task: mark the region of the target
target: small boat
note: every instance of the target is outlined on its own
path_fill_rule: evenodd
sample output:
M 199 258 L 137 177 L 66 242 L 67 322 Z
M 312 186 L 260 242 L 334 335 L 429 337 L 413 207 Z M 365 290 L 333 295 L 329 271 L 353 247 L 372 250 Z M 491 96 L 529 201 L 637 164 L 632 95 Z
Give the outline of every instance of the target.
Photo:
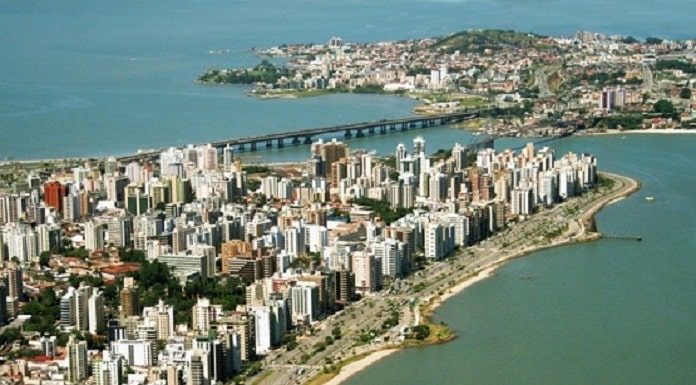
M 644 199 L 646 199 L 646 201 L 653 201 L 656 199 L 652 196 L 648 196 Z

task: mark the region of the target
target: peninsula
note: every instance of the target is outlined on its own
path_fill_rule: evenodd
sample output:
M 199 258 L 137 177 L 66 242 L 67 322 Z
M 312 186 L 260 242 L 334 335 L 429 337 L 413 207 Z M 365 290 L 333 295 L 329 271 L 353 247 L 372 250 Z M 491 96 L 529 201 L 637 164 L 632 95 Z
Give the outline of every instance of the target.
M 696 73 L 694 40 L 674 41 L 652 38 L 640 41 L 632 37 L 581 32 L 572 37 L 554 37 L 500 30 L 470 30 L 443 37 L 372 43 L 351 43 L 335 37 L 325 44 L 294 44 L 252 51 L 260 57 L 284 59 L 286 64 L 273 65 L 266 58 L 255 68 L 211 69 L 198 76 L 198 81 L 205 84 L 254 84 L 248 95 L 263 98 L 290 98 L 342 93 L 377 93 L 405 95 L 423 101 L 414 111 L 419 114 L 434 114 L 486 107 L 492 112 L 486 116 L 469 122 L 461 127 L 498 136 L 543 136 L 551 134 L 560 127 L 569 127 L 578 132 L 596 133 L 608 130 L 682 130 L 695 128 L 693 91 Z
M 390 291 L 389 295 L 369 297 L 358 310 L 349 310 L 329 319 L 316 335 L 303 337 L 307 347 L 322 340 L 324 334 L 340 325 L 345 334 L 354 334 L 353 340 L 339 341 L 319 352 L 315 351 L 307 362 L 298 365 L 296 360 L 301 360 L 299 353 L 283 352 L 269 356 L 270 362 L 265 371 L 253 378 L 260 384 L 288 383 L 294 381 L 315 385 L 338 385 L 366 367 L 398 350 L 448 342 L 457 336 L 445 325 L 431 322 L 431 316 L 435 309 L 448 299 L 474 284 L 493 275 L 497 268 L 512 260 L 543 249 L 599 239 L 602 235 L 595 231 L 594 216 L 602 208 L 632 194 L 640 188 L 640 184 L 631 178 L 609 173 L 600 173 L 601 185 L 592 192 L 537 214 L 494 236 L 481 244 L 458 253 L 444 261 L 426 267 L 417 274 L 401 281 L 402 290 Z M 401 324 L 386 333 L 386 337 L 379 338 L 367 344 L 356 343 L 368 330 L 379 330 L 380 321 L 388 311 L 402 314 Z M 403 330 L 408 328 L 427 331 L 410 339 L 399 338 L 398 330 Z

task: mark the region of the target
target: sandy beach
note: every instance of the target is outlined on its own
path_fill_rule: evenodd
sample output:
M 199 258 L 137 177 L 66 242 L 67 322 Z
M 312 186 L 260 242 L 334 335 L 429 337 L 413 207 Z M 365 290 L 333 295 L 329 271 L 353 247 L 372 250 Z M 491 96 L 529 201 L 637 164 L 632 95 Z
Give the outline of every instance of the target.
M 398 349 L 387 349 L 374 352 L 362 359 L 351 363 L 341 369 L 341 372 L 323 385 L 338 385 L 360 371 L 383 358 L 398 351 Z
M 442 295 L 436 297 L 430 305 L 432 310 L 435 309 L 452 297 L 458 294 L 467 288 L 493 275 L 494 271 L 501 265 L 511 259 L 516 258 L 515 254 L 510 255 L 510 256 L 488 264 L 477 270 L 477 273 L 466 278 L 454 286 L 445 291 Z
M 443 294 L 435 298 L 431 304 L 431 309 L 435 309 L 450 298 L 458 294 L 467 288 L 493 275 L 495 270 L 511 260 L 528 254 L 550 248 L 562 246 L 577 241 L 596 238 L 593 233 L 587 233 L 584 223 L 592 219 L 601 209 L 607 205 L 618 202 L 639 189 L 640 185 L 637 181 L 614 174 L 608 173 L 604 174 L 624 180 L 627 185 L 617 193 L 609 195 L 600 200 L 586 210 L 578 219 L 580 230 L 572 237 L 566 240 L 554 242 L 548 245 L 537 247 L 533 249 L 524 249 L 518 250 L 504 257 L 480 267 L 474 274 L 467 277 L 459 283 L 445 291 Z
M 637 130 L 607 130 L 604 132 L 584 133 L 580 135 L 596 136 L 611 135 L 643 134 L 696 134 L 696 130 L 684 129 L 639 129 Z

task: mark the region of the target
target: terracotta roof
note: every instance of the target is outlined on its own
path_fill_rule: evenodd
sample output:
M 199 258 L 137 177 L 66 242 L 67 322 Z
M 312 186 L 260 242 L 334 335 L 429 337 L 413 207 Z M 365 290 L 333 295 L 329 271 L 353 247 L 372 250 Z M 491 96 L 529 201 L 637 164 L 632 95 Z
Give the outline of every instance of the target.
M 28 361 L 35 362 L 48 362 L 56 360 L 54 359 L 56 358 L 44 355 L 39 355 L 37 356 L 31 357 L 27 359 Z
M 121 265 L 116 265 L 106 266 L 100 269 L 100 271 L 109 274 L 117 275 L 121 274 L 125 274 L 125 273 L 138 271 L 140 269 L 140 265 L 136 263 L 124 263 Z

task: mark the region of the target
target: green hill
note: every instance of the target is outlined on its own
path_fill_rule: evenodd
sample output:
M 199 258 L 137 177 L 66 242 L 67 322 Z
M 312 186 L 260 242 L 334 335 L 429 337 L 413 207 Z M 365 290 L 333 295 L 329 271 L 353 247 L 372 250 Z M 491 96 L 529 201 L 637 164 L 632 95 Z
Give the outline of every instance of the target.
M 451 53 L 458 50 L 461 52 L 483 52 L 485 49 L 498 50 L 508 47 L 525 48 L 534 46 L 541 36 L 527 33 L 521 33 L 508 30 L 471 30 L 457 33 L 441 39 L 436 42 L 431 48 L 437 50 L 441 49 Z

